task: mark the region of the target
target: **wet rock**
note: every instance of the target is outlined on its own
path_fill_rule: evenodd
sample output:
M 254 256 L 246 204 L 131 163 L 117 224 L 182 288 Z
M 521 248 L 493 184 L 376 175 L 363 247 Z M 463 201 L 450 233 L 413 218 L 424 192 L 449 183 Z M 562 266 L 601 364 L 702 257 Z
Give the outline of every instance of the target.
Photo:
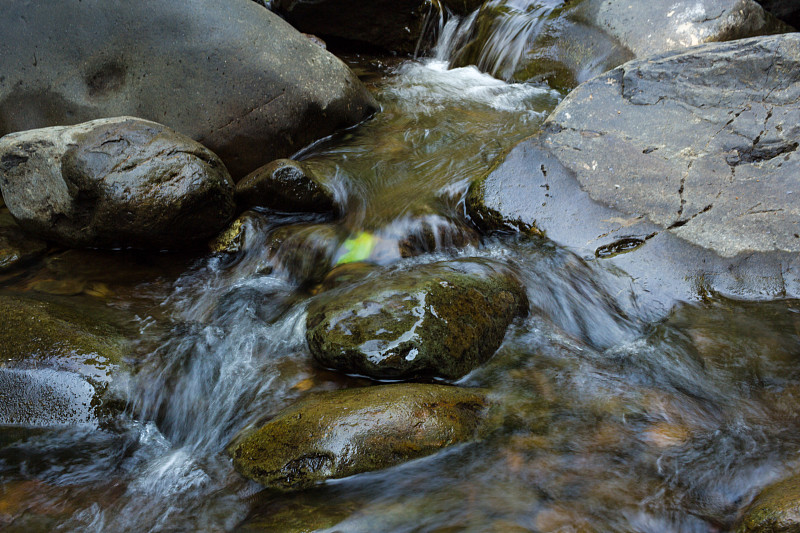
M 0 311 L 4 324 L 0 331 L 0 425 L 38 427 L 66 424 L 96 424 L 110 408 L 111 404 L 106 394 L 114 373 L 120 366 L 127 350 L 126 344 L 116 329 L 66 305 L 43 300 L 5 295 L 0 295 Z
M 747 509 L 741 522 L 736 533 L 787 533 L 800 531 L 800 476 L 795 476 L 769 486 L 761 492 Z
M 9 213 L 4 209 L 0 208 L 0 254 L 0 273 L 8 271 L 24 265 L 42 256 L 48 247 L 45 242 L 23 232 L 13 220 Z
M 472 64 L 498 77 L 518 81 L 546 81 L 559 88 L 571 88 L 629 60 L 708 42 L 725 41 L 761 35 L 791 31 L 789 27 L 768 14 L 753 0 L 712 0 L 631 2 L 627 0 L 586 0 L 582 2 L 569 2 L 555 9 L 545 6 L 521 10 L 509 1 L 486 2 L 476 18 L 467 41 L 455 56 L 454 65 L 461 66 Z M 508 43 L 509 29 L 520 33 L 516 42 Z
M 794 200 L 799 162 L 797 151 L 800 85 L 797 68 L 800 60 L 800 35 L 787 34 L 703 46 L 626 64 L 575 89 L 545 122 L 543 134 L 518 145 L 483 179 L 473 184 L 468 200 L 468 212 L 483 228 L 543 230 L 549 237 L 587 257 L 607 260 L 630 274 L 648 297 L 660 298 L 667 309 L 672 299 L 694 298 L 711 290 L 734 296 L 799 295 L 798 263 L 800 210 Z
M 412 269 L 389 272 L 376 281 L 369 277 L 362 283 L 350 285 L 321 294 L 309 304 L 307 322 L 307 338 L 313 357 L 324 366 L 377 378 L 409 378 L 421 376 L 435 376 L 454 379 L 462 376 L 489 358 L 501 344 L 507 327 L 514 317 L 527 311 L 527 302 L 524 289 L 505 266 L 488 260 L 463 259 L 416 266 Z
M 234 213 L 233 184 L 223 164 L 213 153 L 194 141 L 162 125 L 129 117 L 94 120 L 77 126 L 55 127 L 10 134 L 0 140 L 0 188 L 10 211 L 21 227 L 27 231 L 67 246 L 90 247 L 181 248 L 209 238 L 223 228 Z
M 432 15 L 435 21 L 438 17 L 438 6 L 428 0 L 379 0 L 371 2 L 352 2 L 347 0 L 273 0 L 272 8 L 301 32 L 359 42 L 388 51 L 409 54 L 414 53 L 426 29 L 425 24 L 427 16 Z
M 285 23 L 277 15 L 249 0 L 191 0 L 179 3 L 69 0 L 52 5 L 14 0 L 5 3 L 0 29 L 0 134 L 57 125 L 73 124 L 102 117 L 132 115 L 162 123 L 202 143 L 218 155 L 236 179 L 273 160 L 293 153 L 309 143 L 363 120 L 378 108 L 373 98 L 343 63 Z M 76 31 L 63 32 L 66 26 Z
M 235 192 L 237 203 L 244 208 L 259 206 L 287 212 L 311 212 L 326 213 L 334 210 L 335 202 L 333 193 L 326 184 L 302 163 L 286 159 L 278 159 L 254 171 L 237 183 Z
M 335 254 L 342 242 L 342 238 L 337 228 L 329 224 L 318 224 L 306 225 L 300 224 L 280 227 L 270 234 L 269 239 L 270 256 L 278 274 L 282 274 L 294 281 L 300 283 L 320 281 L 332 267 Z
M 271 420 L 257 429 L 241 433 L 227 449 L 236 470 L 243 475 L 268 487 L 285 490 L 305 488 L 322 481 L 390 467 L 415 458 L 431 454 L 447 446 L 477 439 L 481 430 L 482 415 L 488 403 L 482 391 L 437 385 L 401 384 L 343 390 L 309 395 L 298 403 L 280 412 Z

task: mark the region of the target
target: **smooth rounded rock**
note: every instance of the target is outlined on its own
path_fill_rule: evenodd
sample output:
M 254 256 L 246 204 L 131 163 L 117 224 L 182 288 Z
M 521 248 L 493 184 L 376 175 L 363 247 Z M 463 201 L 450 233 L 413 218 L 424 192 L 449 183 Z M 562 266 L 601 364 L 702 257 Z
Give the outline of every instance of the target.
M 283 490 L 301 489 L 323 481 L 386 468 L 416 458 L 431 454 L 447 446 L 477 439 L 481 435 L 484 410 L 488 407 L 488 400 L 480 390 L 426 384 L 398 384 L 342 390 L 313 394 L 276 414 L 270 421 L 254 430 L 246 430 L 234 439 L 228 450 L 237 472 L 268 487 Z
M 0 25 L 0 134 L 58 125 L 74 124 L 103 117 L 131 115 L 162 123 L 202 143 L 219 156 L 236 179 L 277 158 L 287 157 L 314 141 L 365 119 L 378 108 L 374 99 L 345 64 L 252 0 L 186 0 L 182 2 L 106 0 L 70 0 L 32 3 L 22 0 L 5 0 Z
M 524 289 L 506 266 L 492 261 L 477 259 L 461 259 L 417 266 L 407 270 L 398 270 L 320 294 L 309 303 L 306 335 L 313 357 L 324 366 L 377 378 L 403 379 L 423 376 L 458 379 L 489 358 L 501 344 L 508 326 L 516 315 L 527 313 L 527 302 Z
M 254 171 L 237 183 L 235 193 L 237 203 L 244 208 L 259 206 L 286 212 L 311 212 L 326 213 L 334 210 L 335 202 L 334 194 L 326 184 L 300 162 L 280 158 Z
M 89 247 L 182 248 L 215 235 L 234 215 L 233 184 L 222 162 L 210 151 L 194 141 L 162 125 L 130 117 L 101 119 L 73 126 L 45 128 L 6 135 L 0 141 L 0 186 L 8 208 L 20 226 L 35 235 L 72 247 Z

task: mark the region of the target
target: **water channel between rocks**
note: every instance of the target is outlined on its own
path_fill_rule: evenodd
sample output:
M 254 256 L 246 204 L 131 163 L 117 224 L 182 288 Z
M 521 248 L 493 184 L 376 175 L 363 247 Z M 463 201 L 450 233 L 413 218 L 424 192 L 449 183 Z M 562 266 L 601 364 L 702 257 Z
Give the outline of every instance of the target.
M 642 305 L 626 274 L 606 269 L 601 260 L 579 257 L 541 238 L 504 235 L 479 238 L 464 214 L 463 200 L 470 181 L 483 174 L 502 152 L 533 133 L 564 94 L 540 85 L 506 83 L 470 67 L 450 70 L 442 47 L 437 57 L 384 64 L 375 58 L 346 57 L 381 102 L 383 111 L 363 125 L 319 142 L 296 156 L 331 183 L 345 208 L 340 220 L 258 211 L 248 220 L 247 244 L 240 253 L 197 256 L 58 251 L 22 273 L 0 279 L 3 294 L 29 293 L 41 298 L 75 304 L 118 325 L 135 343 L 128 372 L 112 382 L 113 395 L 126 401 L 125 413 L 107 424 L 0 433 L 0 527 L 12 531 L 353 531 L 357 532 L 536 531 L 721 531 L 730 528 L 742 508 L 763 485 L 797 469 L 800 434 L 795 413 L 800 403 L 800 305 L 795 302 L 735 302 L 711 295 L 676 307 L 666 316 Z M 319 368 L 311 360 L 304 335 L 306 304 L 317 292 L 310 273 L 329 270 L 345 252 L 344 241 L 364 232 L 377 239 L 370 260 L 386 271 L 456 257 L 489 257 L 509 265 L 525 284 L 531 312 L 513 323 L 500 349 L 490 361 L 457 382 L 461 386 L 487 388 L 503 412 L 503 426 L 478 443 L 462 444 L 391 469 L 334 481 L 300 493 L 276 495 L 236 474 L 223 450 L 238 431 L 279 411 L 311 392 L 370 385 L 372 381 Z M 285 241 L 277 250 L 269 245 L 276 229 L 312 237 Z

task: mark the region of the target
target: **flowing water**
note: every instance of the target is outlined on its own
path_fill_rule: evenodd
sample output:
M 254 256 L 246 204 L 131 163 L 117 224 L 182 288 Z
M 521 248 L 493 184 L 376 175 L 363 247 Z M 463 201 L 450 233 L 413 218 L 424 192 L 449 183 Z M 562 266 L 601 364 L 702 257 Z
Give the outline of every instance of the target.
M 136 341 L 129 371 L 115 379 L 112 392 L 126 402 L 123 414 L 104 424 L 41 430 L 5 430 L 0 436 L 0 528 L 9 531 L 340 531 L 344 532 L 561 531 L 725 531 L 761 486 L 797 470 L 800 433 L 794 414 L 800 404 L 800 306 L 797 302 L 745 303 L 712 297 L 680 305 L 657 321 L 640 303 L 624 273 L 607 271 L 599 260 L 585 260 L 542 239 L 507 235 L 480 238 L 464 215 L 463 198 L 470 181 L 484 172 L 501 152 L 534 132 L 563 95 L 545 86 L 505 83 L 474 68 L 449 69 L 447 60 L 467 22 L 452 20 L 443 29 L 434 57 L 388 64 L 373 58 L 347 58 L 381 101 L 383 111 L 363 125 L 320 142 L 296 155 L 332 183 L 344 208 L 337 219 L 257 211 L 248 218 L 243 249 L 234 254 L 136 256 L 97 252 L 59 251 L 23 273 L 2 279 L 3 293 L 53 292 L 120 325 Z M 314 366 L 304 339 L 305 308 L 321 277 L 345 252 L 344 241 L 365 231 L 379 240 L 369 260 L 385 270 L 459 256 L 491 257 L 510 265 L 525 283 L 532 312 L 512 325 L 501 348 L 489 362 L 457 382 L 463 386 L 486 387 L 503 410 L 503 426 L 481 442 L 457 446 L 395 468 L 335 481 L 302 493 L 283 495 L 263 491 L 234 472 L 223 448 L 241 428 L 275 413 L 309 392 L 368 385 L 372 382 Z M 506 57 L 487 51 L 486 60 L 500 69 L 513 58 L 516 35 L 526 40 L 547 6 L 534 3 L 504 27 Z

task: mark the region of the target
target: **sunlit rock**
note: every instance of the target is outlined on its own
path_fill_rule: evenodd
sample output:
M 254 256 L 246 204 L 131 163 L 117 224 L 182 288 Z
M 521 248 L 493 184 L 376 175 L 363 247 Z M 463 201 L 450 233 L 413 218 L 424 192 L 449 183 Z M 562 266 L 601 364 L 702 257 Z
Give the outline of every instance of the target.
M 279 413 L 267 423 L 253 430 L 244 430 L 227 449 L 235 468 L 243 475 L 268 487 L 284 490 L 301 489 L 322 481 L 390 467 L 415 458 L 431 454 L 447 446 L 474 440 L 481 435 L 483 413 L 489 405 L 483 391 L 437 385 L 401 384 L 360 388 L 313 394 Z
M 800 105 L 800 35 L 794 33 L 729 42 L 708 44 L 643 60 L 631 61 L 576 88 L 561 103 L 546 121 L 541 135 L 516 145 L 486 177 L 473 183 L 467 202 L 468 213 L 485 229 L 537 229 L 581 255 L 611 262 L 647 286 L 649 296 L 665 290 L 681 300 L 711 290 L 737 296 L 773 294 L 783 296 L 800 296 L 800 242 L 797 176 Z

